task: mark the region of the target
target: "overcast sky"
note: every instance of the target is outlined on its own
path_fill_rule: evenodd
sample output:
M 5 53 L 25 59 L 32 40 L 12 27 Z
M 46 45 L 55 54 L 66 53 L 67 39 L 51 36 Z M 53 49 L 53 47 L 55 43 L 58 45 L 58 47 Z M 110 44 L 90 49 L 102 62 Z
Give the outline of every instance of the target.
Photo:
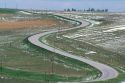
M 0 7 L 15 8 L 17 7 L 22 9 L 26 8 L 24 9 L 54 9 L 58 10 L 67 8 L 71 8 L 84 9 L 90 8 L 103 9 L 107 8 L 111 11 L 125 11 L 125 0 L 0 0 Z

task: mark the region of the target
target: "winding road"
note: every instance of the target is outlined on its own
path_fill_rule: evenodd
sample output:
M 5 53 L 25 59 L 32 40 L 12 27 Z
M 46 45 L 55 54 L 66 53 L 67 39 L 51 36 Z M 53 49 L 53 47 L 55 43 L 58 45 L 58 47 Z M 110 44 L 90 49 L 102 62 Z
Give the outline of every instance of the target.
M 49 34 L 58 32 L 59 30 L 53 30 L 43 33 L 36 34 L 28 38 L 28 41 L 33 44 L 37 46 L 48 50 L 52 52 L 54 52 L 60 54 L 60 56 L 65 56 L 70 58 L 75 59 L 88 64 L 92 66 L 97 69 L 102 73 L 100 77 L 96 79 L 87 81 L 87 82 L 102 81 L 108 80 L 111 79 L 116 78 L 119 74 L 115 69 L 107 65 L 94 61 L 91 60 L 86 58 L 71 54 L 61 50 L 51 47 L 46 44 L 41 42 L 42 41 L 39 41 L 40 38 L 46 35 L 50 35 Z M 77 19 L 77 21 L 78 21 L 82 24 L 79 26 L 67 29 L 60 30 L 61 31 L 67 31 L 73 29 L 75 29 L 88 26 L 90 23 L 84 20 L 81 20 Z M 64 17 L 67 18 L 69 17 Z

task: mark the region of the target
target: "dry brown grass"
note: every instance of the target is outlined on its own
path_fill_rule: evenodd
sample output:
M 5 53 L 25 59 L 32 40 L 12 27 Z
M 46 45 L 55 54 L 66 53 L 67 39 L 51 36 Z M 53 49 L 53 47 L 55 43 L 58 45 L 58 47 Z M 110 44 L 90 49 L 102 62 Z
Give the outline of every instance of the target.
M 13 16 L 13 14 L 0 14 L 0 16 Z
M 45 27 L 43 26 L 48 27 L 49 27 L 54 25 L 58 23 L 54 20 L 42 19 L 44 20 L 34 20 L 26 21 L 22 21 L 8 22 L 1 22 L 0 25 L 0 29 L 13 29 L 26 28 L 38 27 L 42 26 Z

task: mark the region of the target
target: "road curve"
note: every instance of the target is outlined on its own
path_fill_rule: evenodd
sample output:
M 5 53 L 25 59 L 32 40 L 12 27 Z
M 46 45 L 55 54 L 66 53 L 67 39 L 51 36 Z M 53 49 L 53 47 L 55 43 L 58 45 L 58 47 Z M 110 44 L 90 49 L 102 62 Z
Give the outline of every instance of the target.
M 33 44 L 37 46 L 48 50 L 52 52 L 54 52 L 60 54 L 60 56 L 65 56 L 70 58 L 75 59 L 88 64 L 99 70 L 102 74 L 99 78 L 92 80 L 87 81 L 87 82 L 102 81 L 103 81 L 115 78 L 117 77 L 119 73 L 113 68 L 107 65 L 94 61 L 90 60 L 86 58 L 75 55 L 69 53 L 55 48 L 51 47 L 46 44 L 41 42 L 42 41 L 39 41 L 40 38 L 44 36 L 49 34 L 58 32 L 58 30 L 52 30 L 54 31 L 49 31 L 44 33 L 40 33 L 32 36 L 28 38 L 28 41 Z M 78 19 L 77 21 L 81 22 L 81 25 L 79 26 L 67 29 L 59 30 L 61 31 L 65 31 L 78 28 L 88 26 L 90 23 L 86 21 L 80 20 Z M 67 17 L 66 17 L 64 18 L 69 18 Z

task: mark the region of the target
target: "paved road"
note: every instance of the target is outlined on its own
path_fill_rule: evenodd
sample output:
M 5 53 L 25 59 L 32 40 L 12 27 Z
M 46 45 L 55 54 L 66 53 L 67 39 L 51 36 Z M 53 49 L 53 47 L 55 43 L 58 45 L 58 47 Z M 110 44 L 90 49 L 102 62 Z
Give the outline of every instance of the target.
M 62 56 L 64 56 L 75 59 L 88 64 L 99 70 L 102 74 L 99 78 L 93 80 L 89 80 L 88 82 L 99 81 L 104 81 L 110 79 L 116 78 L 117 77 L 119 73 L 113 68 L 107 65 L 94 61 L 88 59 L 83 57 L 77 56 L 79 55 L 74 55 L 58 49 L 56 49 L 45 44 L 39 41 L 39 38 L 49 34 L 58 32 L 58 30 L 52 30 L 54 31 L 49 31 L 44 33 L 40 33 L 32 36 L 28 38 L 29 42 L 39 47 L 49 50 L 49 51 L 57 53 L 61 55 Z M 84 27 L 89 25 L 90 23 L 86 21 L 80 20 L 76 20 L 81 22 L 81 25 L 79 26 L 67 29 L 61 30 L 59 31 L 65 31 L 78 28 Z

